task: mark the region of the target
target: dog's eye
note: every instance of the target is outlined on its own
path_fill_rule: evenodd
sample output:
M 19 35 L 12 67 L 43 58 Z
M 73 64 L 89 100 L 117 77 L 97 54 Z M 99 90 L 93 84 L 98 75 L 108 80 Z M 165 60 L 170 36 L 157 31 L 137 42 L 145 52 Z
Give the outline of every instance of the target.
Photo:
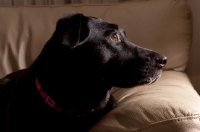
M 113 41 L 120 41 L 119 35 L 115 32 L 111 34 L 110 39 Z

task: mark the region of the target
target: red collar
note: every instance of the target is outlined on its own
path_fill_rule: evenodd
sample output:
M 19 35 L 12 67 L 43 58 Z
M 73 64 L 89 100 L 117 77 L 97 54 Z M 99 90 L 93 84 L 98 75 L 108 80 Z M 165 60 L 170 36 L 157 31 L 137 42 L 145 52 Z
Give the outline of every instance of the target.
M 42 90 L 41 85 L 36 77 L 36 83 L 37 89 L 40 95 L 48 105 L 55 109 L 59 111 L 64 111 L 62 109 L 58 108 L 54 100 L 52 99 L 51 98 L 47 93 Z
M 36 77 L 36 83 L 37 89 L 40 95 L 47 104 L 51 107 L 59 111 L 63 111 L 61 108 L 57 107 L 57 106 L 54 100 L 52 99 L 51 98 L 47 93 L 42 90 L 41 85 Z M 94 108 L 90 110 L 90 112 L 94 112 L 96 110 Z

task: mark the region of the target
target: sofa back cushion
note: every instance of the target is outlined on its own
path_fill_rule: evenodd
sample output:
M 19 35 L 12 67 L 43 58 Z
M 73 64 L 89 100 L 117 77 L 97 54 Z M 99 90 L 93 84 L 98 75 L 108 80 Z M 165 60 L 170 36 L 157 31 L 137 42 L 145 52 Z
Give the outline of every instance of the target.
M 85 15 L 99 17 L 105 20 L 119 25 L 120 27 L 125 29 L 128 39 L 134 43 L 140 46 L 154 50 L 168 57 L 168 62 L 164 70 L 175 70 L 184 71 L 187 63 L 191 46 L 192 29 L 191 18 L 191 14 L 190 10 L 184 1 L 185 0 L 147 0 L 149 1 L 131 2 L 126 2 L 114 4 L 71 5 L 53 6 L 38 6 L 16 7 L 0 7 L 0 12 L 0 78 L 13 71 L 28 67 L 36 58 L 46 42 L 51 36 L 55 28 L 57 20 L 64 15 L 70 13 L 82 13 Z

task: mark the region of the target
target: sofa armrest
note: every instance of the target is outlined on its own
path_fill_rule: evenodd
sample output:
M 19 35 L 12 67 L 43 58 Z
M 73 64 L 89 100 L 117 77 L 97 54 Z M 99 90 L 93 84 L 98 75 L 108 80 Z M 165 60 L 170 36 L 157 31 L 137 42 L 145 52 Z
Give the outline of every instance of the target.
M 172 132 L 177 132 L 200 131 L 200 98 L 196 91 L 193 88 L 186 74 L 182 72 L 168 71 L 164 71 L 162 77 L 155 83 L 151 85 L 146 85 L 133 88 L 129 89 L 122 89 L 114 88 L 114 94 L 118 102 L 118 106 L 112 111 L 105 116 L 92 128 L 90 132 L 137 132 Z

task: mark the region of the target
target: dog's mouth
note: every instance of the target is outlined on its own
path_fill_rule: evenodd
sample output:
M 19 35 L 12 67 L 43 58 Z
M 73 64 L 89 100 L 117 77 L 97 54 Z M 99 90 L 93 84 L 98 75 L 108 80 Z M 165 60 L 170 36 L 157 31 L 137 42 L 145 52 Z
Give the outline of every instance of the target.
M 157 81 L 157 79 L 160 77 L 151 77 L 148 79 L 147 80 L 146 84 L 152 84 Z
M 148 77 L 146 79 L 140 80 L 142 81 L 138 84 L 152 84 L 156 82 L 161 76 L 162 74 L 162 70 L 159 70 L 155 72 L 152 76 Z
M 129 77 L 125 79 L 126 78 L 121 78 L 117 79 L 116 83 L 115 81 L 115 86 L 118 87 L 125 88 L 129 88 L 140 85 L 151 84 L 155 83 L 161 76 L 162 75 L 162 71 L 160 70 L 156 71 L 153 75 L 144 75 L 147 77 L 142 77 L 139 79 L 140 78 L 136 79 L 134 76 L 134 78 L 130 77 L 129 79 Z

